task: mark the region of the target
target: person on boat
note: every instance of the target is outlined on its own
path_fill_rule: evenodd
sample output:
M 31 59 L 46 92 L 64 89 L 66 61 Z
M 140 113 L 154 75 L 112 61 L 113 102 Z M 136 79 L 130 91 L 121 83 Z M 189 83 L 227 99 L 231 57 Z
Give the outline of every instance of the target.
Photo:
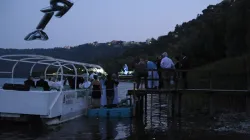
M 119 82 L 111 78 L 113 77 L 109 74 L 108 76 L 107 74 L 107 80 L 105 82 L 106 90 L 107 104 L 109 106 L 113 104 L 114 97 L 115 93 L 115 89 L 114 91 L 115 85 L 116 87 L 119 83 Z
M 145 57 L 141 57 L 140 60 L 140 62 L 135 65 L 136 79 L 137 89 L 139 89 L 141 84 L 141 78 L 144 78 L 144 82 L 146 90 L 148 88 L 147 83 L 148 85 L 147 80 L 148 75 L 147 68 L 147 63 Z
M 100 81 L 98 80 L 98 76 L 96 75 L 92 76 L 94 77 L 94 80 L 92 82 L 92 104 L 93 108 L 99 108 L 101 104 L 101 99 L 102 91 L 101 93 L 102 87 Z
M 44 91 L 49 91 L 50 89 L 50 87 L 47 81 L 45 81 L 43 76 L 40 76 L 40 81 L 39 79 L 36 83 L 36 87 L 43 87 Z
M 157 68 L 157 65 L 152 61 L 147 61 L 147 69 L 150 70 L 156 70 L 154 71 L 148 71 L 148 79 L 151 79 L 149 80 L 148 81 L 148 88 L 154 88 L 156 89 L 159 85 L 159 80 L 158 82 L 159 76 L 157 70 L 156 72 Z
M 49 77 L 48 81 L 47 81 L 49 86 L 52 86 L 53 83 L 54 85 L 55 79 L 54 77 Z
M 91 84 L 91 82 L 86 78 L 84 78 L 84 82 L 79 85 L 79 88 L 83 88 L 86 89 L 90 88 Z
M 89 77 L 90 77 L 91 80 L 95 80 L 94 79 L 95 74 L 97 77 L 97 74 L 93 72 L 94 73 L 91 73 Z
M 114 97 L 113 104 L 119 104 L 118 93 L 118 86 L 119 82 L 117 74 L 113 73 L 112 75 L 112 79 L 116 82 L 118 82 L 118 84 L 114 86 L 116 87 L 113 89 L 115 89 L 114 92 L 115 92 Z
M 171 60 L 168 56 L 168 53 L 166 52 L 165 51 L 162 55 L 163 57 L 161 61 L 161 68 L 164 69 L 175 69 L 174 62 L 173 64 L 172 58 Z M 168 71 L 164 71 L 162 72 L 163 84 L 163 88 L 168 88 L 170 84 L 172 84 L 173 75 L 174 74 Z
M 56 78 L 54 76 L 53 78 L 52 76 L 51 81 L 48 82 L 48 85 L 52 88 L 50 89 L 54 89 L 59 90 L 62 85 L 63 87 L 63 83 L 60 81 L 56 82 Z
M 36 88 L 35 83 L 32 76 L 29 76 L 27 80 L 25 82 L 24 80 L 24 85 L 28 87 L 32 87 Z

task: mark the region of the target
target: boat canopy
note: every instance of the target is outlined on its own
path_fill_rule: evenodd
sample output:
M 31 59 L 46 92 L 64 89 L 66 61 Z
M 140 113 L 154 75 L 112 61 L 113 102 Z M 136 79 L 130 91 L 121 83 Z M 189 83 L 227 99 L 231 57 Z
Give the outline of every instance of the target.
M 45 71 L 44 72 L 44 76 L 46 80 L 46 76 L 51 75 L 55 75 L 53 74 L 48 74 L 47 72 L 51 65 L 52 66 L 57 67 L 56 75 L 57 77 L 60 76 L 61 81 L 63 81 L 63 77 L 66 76 L 78 77 L 82 77 L 83 75 L 78 74 L 77 68 L 80 66 L 81 68 L 82 66 L 84 70 L 85 69 L 87 75 L 89 75 L 90 67 L 93 71 L 104 74 L 105 72 L 101 66 L 94 64 L 85 63 L 72 61 L 61 59 L 54 58 L 49 56 L 38 55 L 24 54 L 18 54 L 14 55 L 4 55 L 0 56 L 0 60 L 10 61 L 15 62 L 13 66 L 12 65 L 12 69 L 10 72 L 6 71 L 0 71 L 0 73 L 7 73 L 11 74 L 12 82 L 13 83 L 14 82 L 13 77 L 14 79 L 14 75 L 15 69 L 18 63 L 22 62 L 25 63 L 29 63 L 33 64 L 30 69 L 30 76 L 32 76 L 33 70 L 34 68 L 37 64 L 42 65 L 46 65 Z M 64 73 L 64 68 L 74 72 L 74 74 L 68 74 Z

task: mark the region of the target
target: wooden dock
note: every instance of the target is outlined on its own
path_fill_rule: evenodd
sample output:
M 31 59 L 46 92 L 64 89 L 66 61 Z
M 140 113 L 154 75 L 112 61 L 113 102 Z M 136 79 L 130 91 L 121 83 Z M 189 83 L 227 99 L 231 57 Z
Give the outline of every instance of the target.
M 192 112 L 199 110 L 206 110 L 205 112 L 209 115 L 213 116 L 214 114 L 226 112 L 237 113 L 245 113 L 250 116 L 250 81 L 249 72 L 246 72 L 246 88 L 236 89 L 238 90 L 231 89 L 230 84 L 227 89 L 216 89 L 214 85 L 214 81 L 212 77 L 212 72 L 209 72 L 209 77 L 206 79 L 207 81 L 208 88 L 201 88 L 193 86 L 194 88 L 187 89 L 183 88 L 180 88 L 180 79 L 175 79 L 176 83 L 175 86 L 166 89 L 141 89 L 135 90 L 137 89 L 128 90 L 127 95 L 134 99 L 134 103 L 136 104 L 135 113 L 137 117 L 142 116 L 147 109 L 147 98 L 151 98 L 154 96 L 159 96 L 159 101 L 156 102 L 161 102 L 161 100 L 166 100 L 160 96 L 168 96 L 167 100 L 169 105 L 168 109 L 170 114 L 168 116 L 173 118 L 178 117 L 184 116 L 189 114 Z M 176 74 L 184 71 L 170 70 L 170 72 Z M 160 79 L 148 79 L 154 81 Z M 232 81 L 237 84 L 238 81 Z M 154 69 L 149 71 L 155 71 Z

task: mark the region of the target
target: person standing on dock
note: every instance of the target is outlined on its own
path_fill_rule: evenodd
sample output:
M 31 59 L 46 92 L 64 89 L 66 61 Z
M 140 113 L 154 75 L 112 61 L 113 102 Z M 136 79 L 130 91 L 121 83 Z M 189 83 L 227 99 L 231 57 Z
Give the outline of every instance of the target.
M 147 61 L 147 69 L 149 70 L 148 73 L 148 88 L 157 89 L 158 86 L 159 88 L 159 80 L 158 82 L 159 77 L 158 72 L 155 70 L 157 70 L 157 66 L 156 65 L 153 61 Z M 150 71 L 151 70 L 153 71 Z
M 175 66 L 172 60 L 172 59 L 169 58 L 167 52 L 165 52 L 162 54 L 163 58 L 161 61 L 161 67 L 163 70 L 166 69 L 175 69 Z M 165 88 L 165 89 L 169 87 L 171 79 L 173 76 L 173 74 L 169 71 L 162 71 L 163 84 L 163 88 Z
M 113 104 L 119 104 L 118 93 L 118 88 L 119 82 L 117 74 L 113 73 L 112 75 L 112 79 L 116 82 L 118 83 L 116 85 L 115 83 L 114 92 L 114 97 Z
M 137 89 L 139 89 L 141 84 L 141 78 L 145 79 L 144 80 L 145 87 L 147 90 L 148 86 L 147 77 L 148 77 L 147 64 L 146 59 L 145 57 L 141 57 L 140 60 L 140 62 L 135 65 L 136 79 Z
M 92 83 L 92 107 L 95 108 L 99 108 L 101 104 L 101 99 L 102 91 L 101 93 L 102 87 L 100 81 L 98 80 L 98 76 L 96 75 L 93 76 L 94 79 Z
M 158 89 L 161 89 L 163 84 L 162 77 L 161 67 L 161 63 L 162 57 L 160 56 L 159 55 L 156 59 L 156 63 L 159 77 L 159 84 Z
M 114 78 L 113 80 L 110 74 L 108 75 L 107 76 L 107 80 L 105 82 L 106 90 L 107 102 L 107 106 L 111 106 L 113 103 L 115 92 L 114 88 L 119 84 L 119 82 L 114 80 Z

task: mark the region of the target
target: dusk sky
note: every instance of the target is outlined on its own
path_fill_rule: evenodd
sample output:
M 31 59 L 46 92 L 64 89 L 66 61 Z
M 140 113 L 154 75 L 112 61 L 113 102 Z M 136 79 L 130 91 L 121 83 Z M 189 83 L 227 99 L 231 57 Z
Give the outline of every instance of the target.
M 73 46 L 96 41 L 101 42 L 106 42 L 114 40 L 133 41 L 144 41 L 148 38 L 153 37 L 157 39 L 158 36 L 164 35 L 173 30 L 176 25 L 194 18 L 204 9 L 209 5 L 221 2 L 221 0 L 139 0 L 71 0 L 76 1 L 75 5 L 70 10 L 70 11 L 61 18 L 52 17 L 52 19 L 44 30 L 49 37 L 49 41 L 41 41 L 37 40 L 33 41 L 23 41 L 26 35 L 34 30 L 44 14 L 39 10 L 48 6 L 49 6 L 49 0 L 1 0 L 0 11 L 0 32 L 0 48 L 49 48 L 56 47 Z

